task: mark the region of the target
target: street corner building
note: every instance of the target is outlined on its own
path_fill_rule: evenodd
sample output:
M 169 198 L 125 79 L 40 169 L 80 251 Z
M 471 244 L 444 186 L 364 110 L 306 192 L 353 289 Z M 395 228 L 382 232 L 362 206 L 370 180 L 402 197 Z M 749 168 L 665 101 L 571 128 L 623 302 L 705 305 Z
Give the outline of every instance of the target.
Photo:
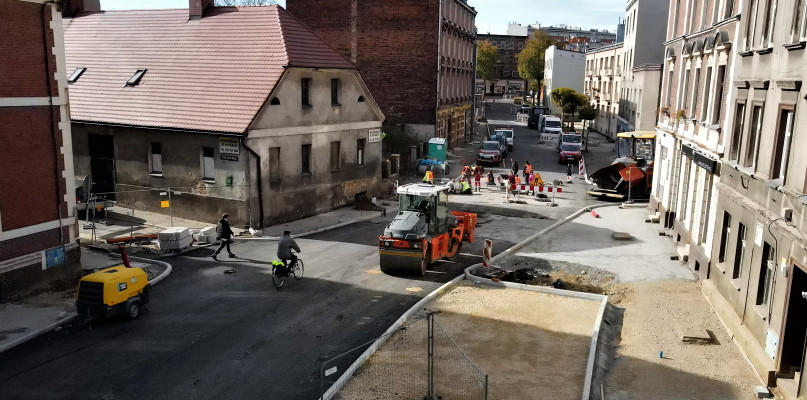
M 92 175 L 94 192 L 114 198 L 121 207 L 157 212 L 194 220 L 215 221 L 226 211 L 234 225 L 264 226 L 308 216 L 347 204 L 362 190 L 374 194 L 381 186 L 381 127 L 384 117 L 354 64 L 331 47 L 280 6 L 242 7 L 214 7 L 211 1 L 190 1 L 189 9 L 118 11 L 94 11 L 78 8 L 64 22 L 66 59 L 70 94 L 76 176 Z
M 0 181 L 0 301 L 9 301 L 43 289 L 60 289 L 72 286 L 80 273 L 79 254 L 76 238 L 75 198 L 73 192 L 73 168 L 64 59 L 64 45 L 60 8 L 55 4 L 42 1 L 7 1 L 0 2 L 0 31 L 4 39 L 0 44 L 0 74 L 3 82 L 0 86 Z
M 322 38 L 356 64 L 390 123 L 402 125 L 420 140 L 426 141 L 434 137 L 446 138 L 449 147 L 459 146 L 470 141 L 473 133 L 473 108 L 475 77 L 475 23 L 476 11 L 463 0 L 286 0 L 286 6 L 290 13 L 301 20 Z

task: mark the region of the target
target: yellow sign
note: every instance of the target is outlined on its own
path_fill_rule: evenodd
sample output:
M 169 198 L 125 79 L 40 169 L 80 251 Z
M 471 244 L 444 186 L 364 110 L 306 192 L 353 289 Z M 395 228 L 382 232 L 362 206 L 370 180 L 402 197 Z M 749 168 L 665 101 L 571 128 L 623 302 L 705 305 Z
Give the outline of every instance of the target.
M 161 208 L 169 208 L 169 201 L 167 200 L 162 200 L 161 203 Z

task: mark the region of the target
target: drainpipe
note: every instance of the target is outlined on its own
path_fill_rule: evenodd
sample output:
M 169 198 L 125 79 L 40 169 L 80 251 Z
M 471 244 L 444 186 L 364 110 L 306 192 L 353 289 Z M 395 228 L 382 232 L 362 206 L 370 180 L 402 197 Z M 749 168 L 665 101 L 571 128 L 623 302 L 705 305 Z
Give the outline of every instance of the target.
M 63 200 L 60 196 L 60 176 L 58 164 L 59 156 L 59 149 L 56 142 L 54 124 L 53 111 L 53 100 L 51 82 L 52 77 L 50 73 L 49 54 L 47 42 L 47 31 L 45 21 L 45 9 L 50 4 L 56 4 L 58 12 L 61 12 L 63 6 L 62 2 L 49 0 L 42 4 L 40 12 L 40 18 L 42 33 L 43 54 L 45 69 L 44 69 L 47 86 L 47 95 L 49 103 L 48 108 L 50 128 L 50 134 L 54 163 L 53 170 L 56 186 L 55 196 L 56 204 L 57 216 L 59 224 L 60 246 L 64 249 L 64 238 L 61 207 Z M 66 194 L 69 189 L 66 182 Z
M 251 155 L 255 157 L 257 161 L 256 166 L 257 180 L 258 196 L 259 212 L 259 216 L 260 220 L 259 227 L 263 228 L 264 215 L 263 198 L 262 185 L 261 162 L 261 157 L 243 141 L 241 143 L 244 147 Z
M 442 0 L 438 0 L 438 24 L 437 26 L 438 30 L 437 34 L 438 39 L 437 44 L 437 83 L 436 98 L 435 119 L 435 123 L 436 129 L 439 129 L 439 111 L 438 113 L 440 102 L 441 92 L 440 88 L 441 80 L 440 73 L 441 75 L 441 61 L 442 57 L 441 53 L 442 25 Z M 435 137 L 439 136 L 435 134 Z

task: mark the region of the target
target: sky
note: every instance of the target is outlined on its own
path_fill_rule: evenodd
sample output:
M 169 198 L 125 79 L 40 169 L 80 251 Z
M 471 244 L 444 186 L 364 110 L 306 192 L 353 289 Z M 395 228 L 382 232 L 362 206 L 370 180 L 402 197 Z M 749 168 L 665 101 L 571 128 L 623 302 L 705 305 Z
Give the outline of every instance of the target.
M 585 29 L 603 29 L 615 31 L 618 20 L 625 15 L 626 0 L 468 0 L 469 4 L 477 10 L 476 22 L 478 33 L 506 34 L 508 24 L 514 22 L 522 25 L 537 24 L 544 26 L 557 26 L 563 24 L 572 27 L 577 27 Z M 101 8 L 107 10 L 124 9 L 187 8 L 188 0 L 101 0 Z M 286 0 L 278 0 L 277 3 L 284 7 Z

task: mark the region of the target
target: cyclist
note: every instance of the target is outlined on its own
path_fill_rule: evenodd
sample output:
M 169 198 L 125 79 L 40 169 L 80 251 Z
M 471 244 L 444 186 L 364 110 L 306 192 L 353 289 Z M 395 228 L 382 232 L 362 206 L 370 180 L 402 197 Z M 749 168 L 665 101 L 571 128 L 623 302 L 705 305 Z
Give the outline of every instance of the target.
M 283 235 L 278 243 L 277 257 L 283 262 L 286 267 L 285 273 L 292 271 L 292 268 L 297 259 L 296 255 L 291 251 L 292 249 L 301 254 L 301 251 L 294 239 L 290 237 L 290 231 L 284 231 Z

